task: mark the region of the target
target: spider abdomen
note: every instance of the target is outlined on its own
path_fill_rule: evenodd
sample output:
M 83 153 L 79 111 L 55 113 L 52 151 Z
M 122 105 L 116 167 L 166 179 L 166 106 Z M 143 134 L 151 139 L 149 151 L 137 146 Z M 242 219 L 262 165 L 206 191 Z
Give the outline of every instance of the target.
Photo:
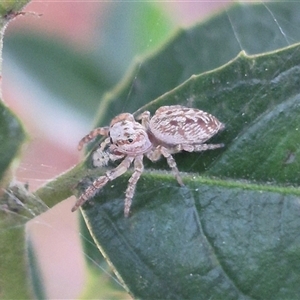
M 178 105 L 174 105 L 172 106 L 163 106 L 158 109 L 150 120 L 149 129 L 155 138 L 162 141 L 167 144 L 173 145 L 184 144 L 200 144 L 205 142 L 218 132 L 219 130 L 224 128 L 224 125 L 214 116 L 206 112 L 193 108 L 189 108 Z

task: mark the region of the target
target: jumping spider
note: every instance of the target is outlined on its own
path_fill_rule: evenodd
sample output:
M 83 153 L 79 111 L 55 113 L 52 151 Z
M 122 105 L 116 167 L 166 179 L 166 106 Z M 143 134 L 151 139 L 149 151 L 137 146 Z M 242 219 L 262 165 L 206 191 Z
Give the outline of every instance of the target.
M 122 162 L 115 168 L 106 172 L 105 175 L 98 178 L 91 184 L 79 198 L 71 211 L 76 210 L 94 195 L 96 191 L 104 186 L 111 181 L 125 173 L 133 162 L 134 164 L 134 171 L 131 177 L 125 194 L 124 215 L 128 218 L 132 201 L 137 183 L 144 169 L 143 162 L 144 155 L 153 162 L 159 160 L 161 156 L 165 157 L 178 183 L 182 186 L 183 182 L 181 178 L 175 161 L 172 154 L 178 153 L 182 151 L 193 152 L 197 152 L 219 148 L 225 146 L 222 144 L 203 144 L 225 126 L 217 118 L 206 112 L 193 108 L 189 108 L 178 105 L 164 106 L 157 109 L 153 117 L 150 119 L 150 112 L 146 111 L 137 118 L 141 123 L 137 122 L 132 114 L 127 113 L 123 113 L 112 119 L 109 127 L 100 127 L 93 130 L 80 141 L 77 150 L 81 150 L 84 144 L 89 142 L 97 136 L 100 135 L 107 137 L 100 145 L 100 149 L 103 150 L 109 145 L 110 160 L 116 160 L 124 158 Z

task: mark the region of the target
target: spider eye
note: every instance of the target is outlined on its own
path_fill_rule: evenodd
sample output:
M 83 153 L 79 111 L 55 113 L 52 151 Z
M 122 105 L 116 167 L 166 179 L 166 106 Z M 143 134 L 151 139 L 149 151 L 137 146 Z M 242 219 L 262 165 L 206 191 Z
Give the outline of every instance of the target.
M 128 139 L 128 142 L 131 143 L 133 142 L 133 139 Z

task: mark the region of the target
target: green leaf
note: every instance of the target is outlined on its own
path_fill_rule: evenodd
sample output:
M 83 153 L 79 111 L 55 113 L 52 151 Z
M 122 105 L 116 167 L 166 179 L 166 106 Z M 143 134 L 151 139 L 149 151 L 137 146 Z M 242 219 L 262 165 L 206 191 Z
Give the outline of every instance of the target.
M 3 183 L 0 186 L 5 186 L 7 183 L 7 181 L 3 181 L 5 174 L 10 175 L 7 174 L 8 170 L 12 163 L 15 157 L 19 152 L 21 147 L 25 140 L 25 132 L 22 126 L 19 121 L 16 117 L 0 100 L 0 178 Z
M 299 201 L 300 190 L 288 189 L 284 190 L 262 186 L 221 181 L 189 176 L 184 177 L 187 187 L 177 187 L 170 175 L 145 174 L 137 188 L 131 217 L 127 219 L 123 217 L 123 192 L 126 188 L 128 176 L 119 178 L 102 190 L 100 195 L 94 199 L 94 204 L 84 209 L 84 215 L 96 241 L 126 283 L 133 297 L 144 299 L 216 299 L 296 299 L 299 294 L 300 258 L 299 252 L 300 240 L 298 232 L 300 208 Z
M 300 267 L 298 227 L 299 229 L 299 189 L 277 186 L 298 184 L 298 154 L 297 150 L 299 109 L 299 81 L 300 49 L 298 45 L 282 50 L 254 56 L 249 56 L 243 52 L 228 64 L 213 71 L 190 77 L 217 67 L 235 57 L 242 49 L 251 54 L 278 49 L 300 39 L 300 34 L 296 31 L 300 6 L 294 3 L 277 3 L 265 5 L 238 5 L 205 23 L 179 33 L 161 50 L 137 62 L 131 73 L 114 92 L 106 96 L 100 106 L 97 124 L 107 125 L 112 117 L 125 109 L 131 112 L 143 106 L 136 114 L 147 109 L 153 114 L 159 106 L 177 104 L 195 107 L 210 112 L 226 124 L 226 129 L 213 139 L 212 143 L 225 142 L 225 148 L 201 153 L 182 153 L 175 156 L 179 169 L 186 172 L 184 178 L 187 187 L 178 187 L 176 180 L 160 170 L 169 170 L 166 162 L 150 163 L 145 160 L 146 170 L 139 181 L 133 201 L 132 213 L 129 219 L 123 217 L 124 193 L 128 184 L 129 175 L 122 176 L 107 185 L 83 209 L 84 218 L 98 246 L 107 259 L 112 263 L 134 298 L 184 299 L 188 298 L 207 299 L 296 299 L 299 294 L 298 284 Z M 94 178 L 104 173 L 105 169 L 99 169 L 81 181 L 80 192 L 89 186 Z M 86 161 L 86 167 L 91 168 L 91 154 Z M 214 31 L 217 36 L 212 39 L 208 33 Z M 280 28 L 273 20 L 280 20 Z M 259 26 L 261 36 L 256 35 Z
M 4 104 L 0 99 L 0 189 L 0 255 L 0 289 L 1 299 L 16 299 L 22 297 L 29 297 L 31 296 L 26 277 L 25 248 L 25 242 L 24 225 L 27 220 L 26 218 L 17 214 L 18 208 L 22 202 L 15 196 L 10 197 L 11 189 L 7 187 L 12 177 L 17 157 L 26 138 L 25 132 L 20 122 L 16 117 Z
M 19 207 L 25 207 L 22 202 L 23 198 L 18 198 L 18 194 L 17 187 L 7 187 L 13 172 L 14 164 L 26 137 L 25 132 L 20 122 L 17 118 L 4 104 L 1 98 L 0 103 L 0 203 L 0 283 L 0 291 L 1 299 L 24 299 L 32 297 L 26 274 L 27 268 L 25 258 L 25 238 L 24 225 L 27 219 L 25 214 L 18 214 Z M 3 35 L 6 27 L 9 21 L 21 13 L 22 7 L 30 1 L 16 1 L 11 1 L 1 2 L 0 7 L 0 75 L 2 81 L 2 51 Z M 0 94 L 2 98 L 2 90 L 0 90 Z
M 89 231 L 83 218 L 80 215 L 80 230 L 82 239 L 83 251 L 88 258 L 86 261 L 87 265 L 86 273 L 87 273 L 86 279 L 87 283 L 81 295 L 80 299 L 126 299 L 130 296 L 124 290 L 123 286 L 119 282 L 112 270 L 103 256 L 99 251 Z
M 25 249 L 25 243 L 24 224 L 28 219 L 22 215 L 18 215 L 18 208 L 22 206 L 22 202 L 11 189 L 7 187 L 10 180 L 13 174 L 14 165 L 16 162 L 16 157 L 19 153 L 20 149 L 26 138 L 24 130 L 16 116 L 0 101 L 0 179 L 1 177 L 0 185 L 1 189 L 0 194 L 0 273 L 0 289 L 1 299 L 10 299 L 27 298 L 31 297 L 26 276 Z
M 1 204 L 0 217 L 0 237 L 1 241 L 0 246 L 0 264 L 1 272 L 0 277 L 1 299 L 18 299 L 31 298 L 31 292 L 26 275 L 27 273 L 27 267 L 25 259 L 26 248 L 25 247 L 25 237 L 24 224 L 20 226 L 16 225 L 16 218 L 19 219 L 15 215 L 3 212 L 3 208 Z
M 189 105 L 211 112 L 227 124 L 227 128 L 214 139 L 213 143 L 225 142 L 225 148 L 201 153 L 183 153 L 175 156 L 180 170 L 185 172 L 184 181 L 188 186 L 179 188 L 175 179 L 158 171 L 142 176 L 135 194 L 131 217 L 127 220 L 123 215 L 124 192 L 128 183 L 128 176 L 121 177 L 104 187 L 92 201 L 93 205 L 86 204 L 84 216 L 98 246 L 115 267 L 134 297 L 143 298 L 183 299 L 188 298 L 209 299 L 236 299 L 240 297 L 248 297 L 268 299 L 282 299 L 284 294 L 291 298 L 299 293 L 298 281 L 300 269 L 300 240 L 298 235 L 300 207 L 299 202 L 300 189 L 266 186 L 272 178 L 273 183 L 294 183 L 299 158 L 296 152 L 285 168 L 283 177 L 274 161 L 282 161 L 290 150 L 290 146 L 295 137 L 295 131 L 290 130 L 292 122 L 297 123 L 300 105 L 298 71 L 300 63 L 300 45 L 279 51 L 250 57 L 242 53 L 234 60 L 223 67 L 211 72 L 193 77 L 177 88 L 165 94 L 142 109 L 148 109 L 152 112 L 160 106 L 174 104 Z M 232 178 L 241 173 L 261 182 L 261 186 L 250 183 L 233 182 L 226 180 L 213 180 L 206 177 L 199 177 L 198 173 Z M 263 174 L 250 171 L 264 164 Z M 161 163 L 151 164 L 151 168 L 169 168 Z M 255 142 L 255 150 L 242 151 Z M 82 182 L 82 188 L 90 184 L 90 177 Z M 271 157 L 272 161 L 265 163 L 265 152 Z

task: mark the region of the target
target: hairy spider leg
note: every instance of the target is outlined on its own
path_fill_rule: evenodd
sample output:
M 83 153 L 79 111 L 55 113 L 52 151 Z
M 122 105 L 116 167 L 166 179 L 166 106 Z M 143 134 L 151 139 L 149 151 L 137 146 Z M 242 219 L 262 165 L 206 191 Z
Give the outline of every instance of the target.
M 147 131 L 149 129 L 150 119 L 150 112 L 148 111 L 146 111 L 144 112 L 137 117 L 136 120 L 141 120 L 141 124 L 146 128 Z
M 134 157 L 126 156 L 123 161 L 115 168 L 106 172 L 105 175 L 98 178 L 92 183 L 78 199 L 71 211 L 74 212 L 88 200 L 92 197 L 93 197 L 96 192 L 107 184 L 108 182 L 113 180 L 125 173 L 129 168 L 134 159 Z
M 180 175 L 180 173 L 177 167 L 176 161 L 174 159 L 169 150 L 164 147 L 159 145 L 159 146 L 156 147 L 154 151 L 150 151 L 150 152 L 146 154 L 149 159 L 153 162 L 154 162 L 160 159 L 161 155 L 163 155 L 166 159 L 168 164 L 172 171 L 172 172 L 176 179 L 179 184 L 179 185 L 184 186 L 184 184 Z
M 215 149 L 219 148 L 224 147 L 224 144 L 202 144 L 188 145 L 184 145 L 180 144 L 173 147 L 168 148 L 168 149 L 162 146 L 158 146 L 154 151 L 151 151 L 146 154 L 149 159 L 153 162 L 154 162 L 160 159 L 161 155 L 163 155 L 167 160 L 167 162 L 179 184 L 179 185 L 183 186 L 184 184 L 181 177 L 175 160 L 172 155 L 178 153 L 182 151 L 193 152 L 198 152 Z
M 79 151 L 83 148 L 84 144 L 88 143 L 89 142 L 95 138 L 95 137 L 99 135 L 104 136 L 108 136 L 109 131 L 109 127 L 98 127 L 93 130 L 88 134 L 81 139 L 78 145 L 78 149 Z M 104 147 L 109 143 L 109 139 L 107 139 L 104 141 L 105 143 Z
M 173 148 L 173 152 L 172 149 L 170 152 L 174 154 L 175 153 L 183 151 L 192 152 L 199 152 L 209 150 L 211 150 L 224 147 L 224 144 L 222 143 L 220 144 L 181 144 L 177 145 Z
M 140 155 L 136 157 L 134 161 L 134 171 L 131 177 L 130 176 L 128 187 L 127 187 L 125 195 L 126 195 L 124 206 L 124 213 L 125 217 L 128 217 L 129 216 L 130 208 L 132 203 L 132 199 L 134 195 L 137 183 L 140 178 L 140 177 L 144 170 L 143 159 L 143 155 Z

